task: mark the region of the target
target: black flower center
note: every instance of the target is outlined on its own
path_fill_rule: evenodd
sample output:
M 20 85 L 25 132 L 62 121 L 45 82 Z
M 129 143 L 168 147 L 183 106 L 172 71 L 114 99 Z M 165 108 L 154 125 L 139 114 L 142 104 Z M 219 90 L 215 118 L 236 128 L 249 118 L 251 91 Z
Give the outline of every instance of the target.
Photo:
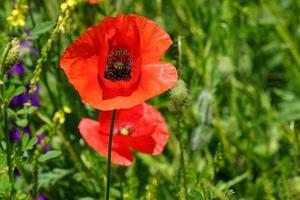
M 115 82 L 118 81 L 128 81 L 132 78 L 131 74 L 132 68 L 132 57 L 129 51 L 125 48 L 114 48 L 108 55 L 107 60 L 107 64 L 106 68 L 104 72 L 104 78 Z

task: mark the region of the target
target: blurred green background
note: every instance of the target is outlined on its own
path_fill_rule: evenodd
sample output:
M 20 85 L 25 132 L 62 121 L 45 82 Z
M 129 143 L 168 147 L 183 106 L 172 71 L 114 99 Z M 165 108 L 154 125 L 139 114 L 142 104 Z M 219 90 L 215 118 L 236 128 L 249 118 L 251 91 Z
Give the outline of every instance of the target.
M 97 111 L 83 104 L 75 91 L 59 68 L 58 61 L 63 50 L 92 24 L 97 24 L 106 16 L 112 16 L 118 13 L 135 13 L 154 20 L 170 34 L 174 42 L 163 59 L 173 63 L 178 69 L 180 78 L 186 83 L 189 94 L 189 101 L 180 114 L 170 111 L 171 100 L 169 91 L 148 101 L 160 110 L 167 121 L 171 136 L 168 144 L 161 155 L 155 157 L 135 153 L 135 164 L 127 168 L 113 165 L 112 199 L 170 200 L 175 199 L 203 200 L 210 199 L 238 199 L 295 200 L 300 199 L 299 148 L 300 90 L 300 1 L 294 0 L 115 0 L 106 0 L 99 4 L 93 5 L 85 2 L 78 5 L 67 20 L 65 31 L 57 36 L 43 65 L 42 78 L 39 83 L 41 87 L 41 105 L 37 113 L 30 116 L 31 130 L 40 131 L 45 124 L 41 116 L 51 118 L 57 110 L 68 104 L 73 113 L 66 115 L 66 121 L 53 136 L 50 141 L 52 148 L 63 152 L 60 156 L 39 165 L 39 193 L 44 194 L 51 200 L 89 200 L 98 199 L 105 194 L 106 158 L 101 157 L 86 145 L 81 138 L 77 128 L 78 121 L 84 117 L 97 118 Z M 60 11 L 60 0 L 28 0 L 31 6 L 31 14 L 36 24 L 48 21 L 56 21 Z M 5 47 L 11 27 L 6 20 L 13 8 L 13 1 L 1 0 L 0 11 L 0 22 L 1 50 Z M 30 79 L 37 60 L 33 55 L 22 58 L 26 64 L 26 74 L 23 83 Z M 30 191 L 30 174 L 22 176 L 17 185 L 19 191 Z M 34 39 L 33 43 L 35 48 L 40 50 L 52 33 L 49 31 Z M 180 146 L 182 146 L 185 163 L 187 194 L 185 193 Z M 25 29 L 29 30 L 33 28 L 30 13 L 27 12 Z M 25 161 L 24 166 L 25 174 L 30 172 L 30 162 Z M 18 159 L 23 159 L 21 153 Z

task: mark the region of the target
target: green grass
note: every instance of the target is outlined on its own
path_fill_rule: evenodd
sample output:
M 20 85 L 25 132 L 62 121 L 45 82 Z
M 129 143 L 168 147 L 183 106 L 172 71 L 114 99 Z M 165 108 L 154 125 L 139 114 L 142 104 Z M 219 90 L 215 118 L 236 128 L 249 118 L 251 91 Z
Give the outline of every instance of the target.
M 178 129 L 176 115 L 170 111 L 170 96 L 168 92 L 149 101 L 153 105 L 160 110 L 167 121 L 171 136 L 165 151 L 160 156 L 154 157 L 135 153 L 135 164 L 127 168 L 113 165 L 112 196 L 116 199 L 166 200 L 179 199 L 197 200 L 218 199 L 237 199 L 242 200 L 259 199 L 274 200 L 272 199 L 293 200 L 300 199 L 300 143 L 299 139 L 300 97 L 300 2 L 295 0 L 277 0 L 271 1 L 251 0 L 119 0 L 107 1 L 98 5 L 81 4 L 75 8 L 67 22 L 64 33 L 58 35 L 44 62 L 41 83 L 41 106 L 38 112 L 51 120 L 54 113 L 64 105 L 70 106 L 74 112 L 67 115 L 65 122 L 53 136 L 50 143 L 54 148 L 63 152 L 59 157 L 39 164 L 39 193 L 47 195 L 49 199 L 79 199 L 84 200 L 101 199 L 105 193 L 106 159 L 101 157 L 87 146 L 81 138 L 77 128 L 79 120 L 84 117 L 97 118 L 97 112 L 81 103 L 80 98 L 59 68 L 58 61 L 63 50 L 89 26 L 97 23 L 106 16 L 120 13 L 137 13 L 155 21 L 170 34 L 174 42 L 164 59 L 173 63 L 178 69 L 180 79 L 184 80 L 189 90 L 189 102 L 179 117 L 180 124 Z M 32 13 L 36 24 L 46 21 L 55 21 L 59 13 L 59 0 L 28 0 L 35 8 Z M 16 164 L 22 166 L 24 173 L 17 185 L 18 192 L 28 194 L 31 183 L 31 164 L 32 154 L 21 151 L 16 146 Z M 11 27 L 4 19 L 11 13 L 12 1 L 4 0 L 0 8 L 0 48 L 2 52 L 7 42 Z M 37 132 L 47 131 L 49 127 L 37 113 L 29 116 L 31 128 Z M 186 168 L 188 196 L 184 191 L 180 151 L 180 141 L 183 145 Z M 23 83 L 30 79 L 37 59 L 32 56 L 24 58 L 28 69 Z M 49 32 L 34 40 L 35 48 L 40 49 L 50 36 Z M 33 25 L 28 14 L 26 28 L 31 29 Z

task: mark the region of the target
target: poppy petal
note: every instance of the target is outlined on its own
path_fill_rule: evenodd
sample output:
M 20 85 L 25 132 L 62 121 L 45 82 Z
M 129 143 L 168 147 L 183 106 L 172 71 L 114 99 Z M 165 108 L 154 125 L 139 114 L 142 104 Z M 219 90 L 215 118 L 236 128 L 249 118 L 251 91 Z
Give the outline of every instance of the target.
M 152 152 L 149 152 L 153 155 L 157 155 L 161 153 L 165 146 L 168 140 L 169 136 L 168 129 L 166 125 L 166 123 L 163 117 L 160 112 L 150 105 L 146 103 L 143 103 L 144 111 L 143 117 L 140 121 L 136 126 L 136 133 L 137 131 L 136 137 L 140 137 L 144 133 L 143 129 L 152 129 L 151 124 L 155 124 L 156 125 L 154 129 L 149 133 L 152 135 L 148 135 L 149 138 L 149 136 L 155 141 Z
M 142 153 L 153 154 L 154 150 L 156 147 L 156 142 L 152 137 L 151 135 L 144 135 L 142 136 L 134 137 L 132 143 L 132 148 L 137 151 Z
M 150 63 L 154 61 L 158 61 L 163 56 L 166 51 L 170 46 L 173 43 L 169 35 L 154 22 L 144 17 L 136 15 L 130 15 L 130 17 L 134 18 L 135 21 L 139 30 L 142 55 L 143 65 Z
M 116 111 L 116 116 L 115 120 L 114 127 L 115 128 L 122 126 L 124 124 L 135 124 L 143 115 L 143 104 L 138 104 L 140 105 L 137 105 L 128 109 L 120 109 Z M 99 117 L 100 127 L 101 133 L 109 133 L 110 126 L 112 115 L 112 111 L 103 111 L 99 113 Z
M 99 58 L 98 56 L 99 48 L 96 44 L 97 42 L 100 30 L 98 27 L 94 26 L 90 28 L 72 44 L 66 49 L 60 60 L 60 66 L 64 71 L 69 80 L 75 88 L 79 93 L 83 101 L 93 105 L 99 102 L 99 99 L 102 99 L 102 90 L 98 82 L 98 68 L 95 66 L 98 66 Z
M 115 17 L 107 17 L 102 21 L 100 26 L 102 26 L 105 31 L 105 37 L 107 41 L 108 47 L 108 51 L 107 53 L 111 52 L 115 49 L 125 49 L 130 52 L 132 64 L 131 65 L 131 73 L 132 77 L 131 77 L 130 81 L 117 81 L 115 82 L 104 78 L 104 74 L 107 63 L 107 59 L 102 60 L 103 63 L 100 64 L 99 77 L 100 83 L 103 90 L 102 96 L 104 100 L 113 98 L 117 96 L 130 96 L 134 90 L 138 87 L 138 83 L 140 78 L 141 64 L 141 55 L 139 35 L 139 31 L 134 20 L 123 14 L 120 14 Z M 109 55 L 105 55 L 106 58 Z
M 95 150 L 102 155 L 106 153 L 104 152 L 107 152 L 107 148 L 104 147 L 108 145 L 103 144 L 106 142 L 103 139 L 103 135 L 102 137 L 100 133 L 99 122 L 97 121 L 85 118 L 80 121 L 79 126 L 78 125 L 81 134 L 86 143 Z
M 99 122 L 94 120 L 88 119 L 82 119 L 79 124 L 79 129 L 82 136 L 86 143 L 101 155 L 103 156 L 107 156 L 108 152 L 108 136 L 106 135 L 101 135 L 100 133 L 100 129 Z M 112 154 L 112 161 L 113 163 L 127 166 L 131 164 L 133 161 L 133 156 L 128 147 L 123 146 L 119 146 L 115 147 L 113 143 Z
M 176 84 L 178 77 L 176 69 L 173 65 L 163 62 L 158 62 L 156 63 L 148 64 L 142 69 L 141 82 L 137 90 L 133 92 L 131 96 L 125 97 L 116 97 L 112 99 L 106 100 L 101 100 L 89 102 L 92 106 L 101 110 L 112 110 L 118 108 L 118 109 L 123 108 L 129 108 L 147 100 L 153 97 L 162 93 L 171 88 Z
M 123 146 L 125 147 L 122 147 L 115 149 L 112 150 L 112 161 L 115 165 L 116 164 L 127 166 L 131 165 L 133 161 L 133 156 L 131 152 L 128 148 L 128 147 Z
M 178 77 L 177 72 L 175 67 L 169 63 L 162 62 L 158 62 L 156 63 L 148 64 L 143 68 L 141 80 L 141 86 L 136 93 L 140 93 L 142 97 L 145 93 L 148 96 L 147 99 L 162 93 L 167 90 L 171 88 L 176 84 Z

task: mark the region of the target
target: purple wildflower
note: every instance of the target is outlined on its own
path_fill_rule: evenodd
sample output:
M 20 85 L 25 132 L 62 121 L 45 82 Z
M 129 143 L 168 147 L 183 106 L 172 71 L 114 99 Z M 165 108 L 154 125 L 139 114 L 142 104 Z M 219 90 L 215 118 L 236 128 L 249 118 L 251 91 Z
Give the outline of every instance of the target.
M 14 177 L 15 179 L 19 178 L 21 174 L 20 175 L 20 171 L 16 168 L 14 170 Z
M 29 102 L 29 94 L 28 96 L 27 92 L 20 94 L 13 97 L 10 104 L 11 107 L 17 107 Z
M 10 141 L 13 142 L 15 142 L 21 140 L 21 136 L 20 132 L 16 129 L 13 129 L 12 132 L 11 131 L 9 138 L 10 136 Z
M 30 138 L 32 138 L 32 134 L 28 126 L 24 127 L 23 130 L 24 134 L 28 136 Z
M 37 141 L 36 144 L 38 147 L 46 136 L 43 132 L 42 134 L 38 135 Z
M 39 135 L 38 135 L 36 144 L 37 148 L 42 142 L 46 136 L 47 135 L 43 133 Z M 51 148 L 52 147 L 48 144 L 46 144 L 44 148 L 44 152 L 48 152 Z
M 40 103 L 39 99 L 37 95 L 33 95 L 35 96 L 32 96 L 31 101 L 32 105 L 36 107 L 37 107 L 41 104 Z
M 34 89 L 32 94 L 31 97 L 31 104 L 36 107 L 38 107 L 40 104 L 39 97 L 38 99 L 39 92 L 40 88 L 39 90 L 39 86 L 40 85 L 36 84 L 35 89 Z M 29 93 L 30 88 L 28 84 L 26 87 L 26 91 L 29 95 Z
M 24 93 L 14 96 L 11 101 L 10 104 L 11 107 L 16 107 L 21 106 L 25 103 L 27 103 L 31 102 L 32 105 L 36 107 L 38 107 L 40 104 L 38 96 L 39 94 L 39 87 L 37 83 L 36 86 L 32 94 L 31 95 L 29 94 L 30 88 L 28 83 L 26 86 L 26 89 Z
M 44 195 L 40 195 L 35 199 L 38 200 L 48 200 L 48 198 Z
M 25 50 L 26 52 L 26 50 L 33 54 L 34 56 L 39 57 L 39 51 L 32 47 L 33 45 L 33 41 L 31 37 L 31 34 L 29 30 L 25 30 L 24 32 L 25 34 L 25 38 L 20 44 L 21 48 Z
M 12 107 L 16 107 L 21 104 L 22 100 L 21 96 L 23 95 L 17 95 L 13 97 L 10 103 L 11 108 Z
M 51 150 L 51 146 L 48 144 L 46 144 L 44 148 L 44 152 L 47 152 Z
M 20 75 L 24 74 L 24 72 L 25 70 L 22 62 L 18 61 L 15 65 L 10 68 L 6 73 L 7 76 L 10 77 L 14 74 Z

